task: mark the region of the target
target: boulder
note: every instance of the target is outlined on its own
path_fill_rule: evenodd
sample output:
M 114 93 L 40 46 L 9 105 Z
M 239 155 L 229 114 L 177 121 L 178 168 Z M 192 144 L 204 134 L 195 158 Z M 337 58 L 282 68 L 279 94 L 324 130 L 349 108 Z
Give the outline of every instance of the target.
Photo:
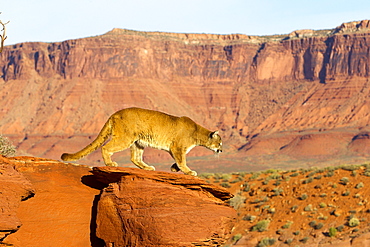
M 161 172 L 147 171 L 133 168 L 107 167 L 94 167 L 93 173 L 99 181 L 110 184 L 102 192 L 97 204 L 96 229 L 97 237 L 104 240 L 106 246 L 157 246 L 165 247 L 188 246 L 219 246 L 229 237 L 236 215 L 236 211 L 224 202 L 231 198 L 232 194 L 220 187 L 210 184 L 199 178 L 186 175 Z

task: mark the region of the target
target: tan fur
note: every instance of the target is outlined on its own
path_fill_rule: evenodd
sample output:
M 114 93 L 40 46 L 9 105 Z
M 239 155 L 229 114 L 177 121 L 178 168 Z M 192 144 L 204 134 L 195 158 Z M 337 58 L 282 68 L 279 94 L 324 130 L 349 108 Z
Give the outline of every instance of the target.
M 222 141 L 217 131 L 212 132 L 197 124 L 188 117 L 178 117 L 169 115 L 161 112 L 137 108 L 127 108 L 114 113 L 105 124 L 97 137 L 93 142 L 77 153 L 71 154 L 64 153 L 61 157 L 64 161 L 78 160 L 96 150 L 102 145 L 102 150 L 102 155 L 106 166 L 119 166 L 110 159 L 112 154 L 123 150 L 129 148 L 131 149 L 131 161 L 137 166 L 142 169 L 151 170 L 155 170 L 154 166 L 148 166 L 142 159 L 143 152 L 145 147 L 151 147 L 169 152 L 176 162 L 171 168 L 172 171 L 181 171 L 187 174 L 196 176 L 196 172 L 189 169 L 186 164 L 186 155 L 194 146 L 203 146 L 213 151 L 218 153 L 222 151 Z M 103 145 L 111 136 L 111 139 L 103 146 Z

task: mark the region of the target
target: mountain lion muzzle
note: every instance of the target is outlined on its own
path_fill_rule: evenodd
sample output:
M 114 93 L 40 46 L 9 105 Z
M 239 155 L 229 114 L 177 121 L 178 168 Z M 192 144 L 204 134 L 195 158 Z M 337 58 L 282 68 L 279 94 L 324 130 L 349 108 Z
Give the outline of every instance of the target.
M 114 113 L 105 124 L 95 140 L 79 152 L 71 154 L 66 153 L 62 154 L 61 159 L 65 161 L 72 161 L 80 159 L 102 146 L 102 155 L 106 166 L 118 166 L 117 163 L 112 161 L 111 156 L 115 153 L 130 148 L 131 152 L 131 161 L 137 166 L 142 169 L 149 170 L 155 170 L 155 168 L 146 164 L 143 160 L 143 152 L 145 147 L 155 148 L 169 152 L 176 162 L 171 168 L 172 171 L 181 171 L 186 174 L 196 176 L 196 172 L 189 169 L 186 163 L 186 155 L 190 150 L 196 146 L 203 146 L 217 153 L 222 152 L 222 140 L 217 131 L 212 132 L 197 124 L 188 117 L 178 117 L 169 115 L 161 112 L 137 108 L 127 108 Z M 109 142 L 105 143 L 110 138 Z

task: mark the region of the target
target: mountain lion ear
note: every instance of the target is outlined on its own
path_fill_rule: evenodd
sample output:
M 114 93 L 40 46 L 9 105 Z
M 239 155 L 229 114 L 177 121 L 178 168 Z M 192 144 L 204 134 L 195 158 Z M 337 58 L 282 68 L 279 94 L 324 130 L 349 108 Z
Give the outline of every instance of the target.
M 215 131 L 211 133 L 210 136 L 212 138 L 216 138 L 218 135 L 218 131 Z

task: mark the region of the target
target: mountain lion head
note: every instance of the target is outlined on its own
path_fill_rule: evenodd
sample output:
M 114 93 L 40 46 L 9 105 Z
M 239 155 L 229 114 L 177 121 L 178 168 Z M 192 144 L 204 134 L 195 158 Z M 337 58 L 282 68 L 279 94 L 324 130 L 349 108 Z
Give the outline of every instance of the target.
M 222 152 L 222 141 L 220 135 L 219 137 L 218 131 L 213 131 L 215 132 L 210 133 L 207 143 L 205 146 L 216 153 L 218 153 Z

